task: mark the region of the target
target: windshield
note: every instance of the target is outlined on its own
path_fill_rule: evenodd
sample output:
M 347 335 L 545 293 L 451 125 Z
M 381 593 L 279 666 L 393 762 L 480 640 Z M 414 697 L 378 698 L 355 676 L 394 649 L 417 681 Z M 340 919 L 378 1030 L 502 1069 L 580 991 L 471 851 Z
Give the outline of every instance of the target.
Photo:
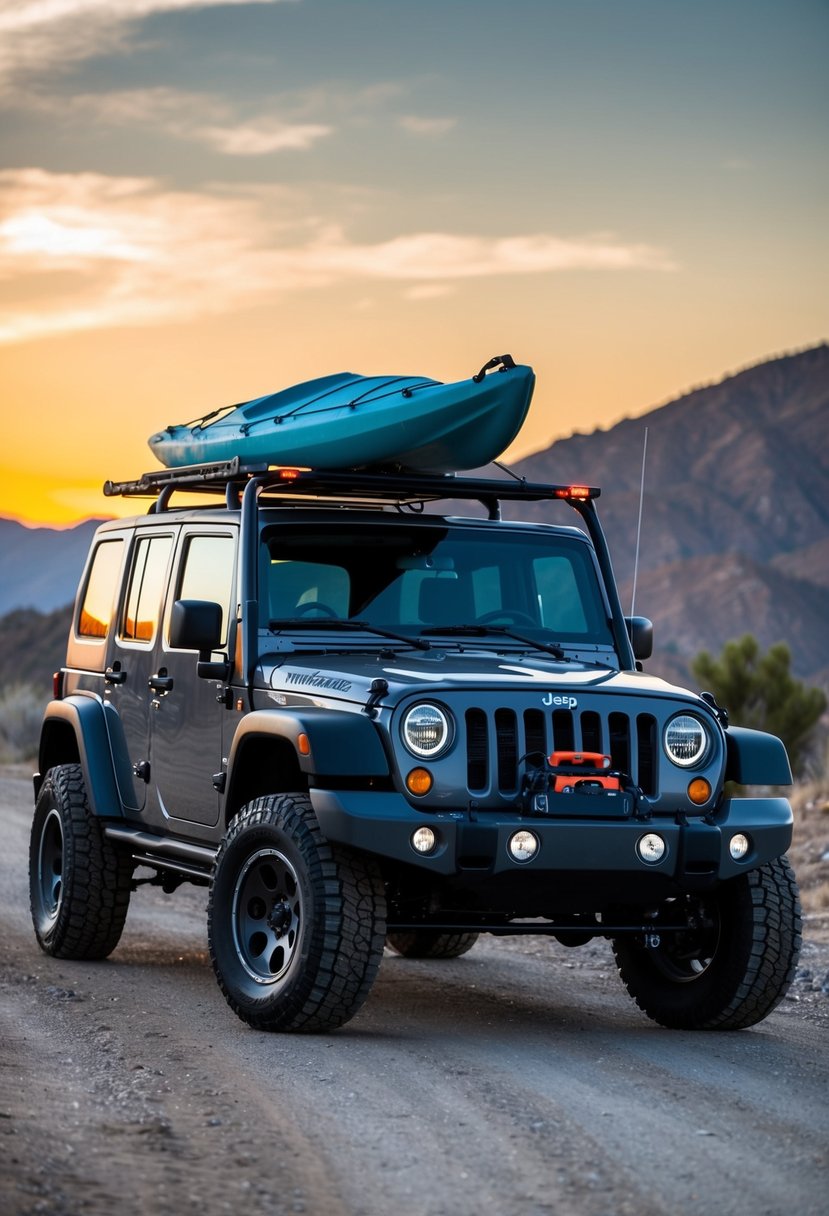
M 510 626 L 532 638 L 576 645 L 613 645 L 590 548 L 576 536 L 505 528 L 485 531 L 472 527 L 401 523 L 383 524 L 311 523 L 288 530 L 274 525 L 263 532 L 260 571 L 260 620 L 268 619 L 287 630 L 292 620 L 301 620 L 307 630 L 313 620 L 353 620 L 414 636 L 439 634 L 441 628 L 477 625 Z M 477 636 L 486 639 L 486 630 L 480 629 Z

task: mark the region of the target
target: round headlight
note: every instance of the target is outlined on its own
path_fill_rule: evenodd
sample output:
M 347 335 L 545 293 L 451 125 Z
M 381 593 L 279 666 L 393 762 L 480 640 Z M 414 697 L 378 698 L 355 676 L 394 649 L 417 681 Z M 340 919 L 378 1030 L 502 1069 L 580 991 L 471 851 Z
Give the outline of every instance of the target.
M 664 739 L 665 751 L 672 762 L 681 767 L 690 767 L 700 763 L 708 747 L 708 736 L 705 728 L 700 720 L 687 714 L 681 714 L 670 720 L 665 728 Z
M 450 719 L 447 713 L 437 705 L 429 703 L 421 703 L 408 710 L 404 716 L 401 728 L 403 741 L 407 749 L 414 755 L 421 758 L 434 758 L 445 750 L 451 741 L 452 729 Z

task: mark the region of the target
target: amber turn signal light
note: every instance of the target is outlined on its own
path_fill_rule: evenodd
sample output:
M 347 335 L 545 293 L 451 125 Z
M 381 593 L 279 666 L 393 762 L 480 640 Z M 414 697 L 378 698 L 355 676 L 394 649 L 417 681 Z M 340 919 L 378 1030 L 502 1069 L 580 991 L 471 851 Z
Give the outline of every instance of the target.
M 710 799 L 711 795 L 711 787 L 709 782 L 703 778 L 695 778 L 689 783 L 687 791 L 690 801 L 696 805 L 702 805 Z
M 416 796 L 422 796 L 426 794 L 431 790 L 433 783 L 433 778 L 430 772 L 423 768 L 415 768 L 409 772 L 406 778 L 406 786 L 410 793 Z

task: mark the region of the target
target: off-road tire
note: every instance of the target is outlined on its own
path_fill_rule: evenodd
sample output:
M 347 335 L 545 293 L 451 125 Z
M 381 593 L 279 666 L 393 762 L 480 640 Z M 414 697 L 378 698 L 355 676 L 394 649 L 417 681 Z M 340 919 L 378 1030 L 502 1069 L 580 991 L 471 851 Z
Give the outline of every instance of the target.
M 77 763 L 53 767 L 45 776 L 36 805 L 32 827 L 29 864 L 31 913 L 38 943 L 47 954 L 64 959 L 104 959 L 114 950 L 121 936 L 129 905 L 133 864 L 131 857 L 105 837 L 102 824 L 90 811 L 81 767 Z
M 634 939 L 619 938 L 612 943 L 621 978 L 639 1007 L 653 1020 L 668 1028 L 695 1030 L 734 1030 L 752 1026 L 767 1016 L 784 997 L 795 974 L 801 941 L 801 912 L 795 876 L 785 856 L 723 884 L 716 893 L 698 899 L 707 916 L 710 928 L 698 935 L 665 936 L 655 950 Z
M 269 1031 L 322 1032 L 340 1027 L 356 1014 L 366 998 L 376 976 L 383 951 L 386 909 L 384 885 L 379 867 L 373 859 L 329 843 L 323 836 L 307 795 L 296 793 L 264 796 L 247 805 L 229 827 L 218 854 L 208 900 L 208 942 L 213 967 L 228 1004 L 241 1019 L 256 1029 Z
M 451 933 L 422 929 L 420 930 L 392 933 L 387 934 L 386 945 L 398 954 L 406 958 L 429 959 L 450 959 L 460 957 L 471 949 L 478 939 L 479 933 Z

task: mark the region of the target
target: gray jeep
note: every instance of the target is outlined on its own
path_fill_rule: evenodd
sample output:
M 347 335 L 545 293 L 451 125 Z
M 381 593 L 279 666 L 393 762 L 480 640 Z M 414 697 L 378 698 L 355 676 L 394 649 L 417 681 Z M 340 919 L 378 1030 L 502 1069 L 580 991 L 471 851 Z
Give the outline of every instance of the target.
M 47 954 L 70 959 L 106 958 L 120 939 L 132 890 L 145 881 L 172 892 L 184 881 L 208 886 L 209 956 L 228 1003 L 243 1020 L 260 1030 L 326 1031 L 343 1024 L 361 1008 L 386 946 L 409 958 L 453 958 L 470 949 L 479 934 L 551 934 L 567 947 L 608 937 L 626 988 L 645 1013 L 664 1026 L 688 1029 L 737 1029 L 759 1022 L 783 998 L 794 973 L 801 936 L 796 882 L 784 855 L 793 831 L 789 803 L 779 796 L 736 797 L 734 786 L 779 786 L 792 782 L 785 749 L 774 736 L 732 727 L 708 693 L 699 696 L 643 673 L 653 631 L 645 618 L 624 618 L 591 487 L 536 485 L 518 479 L 278 470 L 240 466 L 236 460 L 106 484 L 105 493 L 151 497 L 150 513 L 99 527 L 80 584 L 66 658 L 42 724 L 30 861 L 31 906 L 37 939 Z M 507 522 L 500 503 L 542 502 L 578 515 L 577 526 Z

